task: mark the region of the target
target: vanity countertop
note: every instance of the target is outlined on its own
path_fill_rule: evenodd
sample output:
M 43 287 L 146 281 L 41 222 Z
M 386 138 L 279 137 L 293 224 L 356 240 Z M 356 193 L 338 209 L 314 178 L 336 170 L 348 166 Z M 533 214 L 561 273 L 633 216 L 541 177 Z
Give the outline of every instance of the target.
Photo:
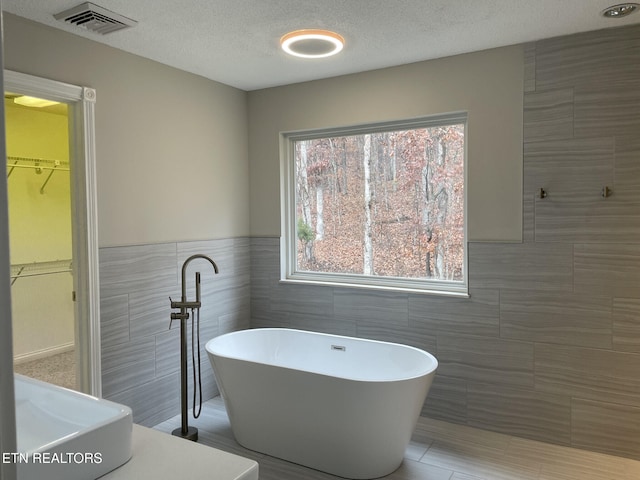
M 134 424 L 132 442 L 133 456 L 127 463 L 100 478 L 106 480 L 128 480 L 135 479 L 172 480 L 178 478 L 182 480 L 212 478 L 219 480 L 258 480 L 258 465 L 255 461 L 210 447 L 176 437 L 169 434 Z

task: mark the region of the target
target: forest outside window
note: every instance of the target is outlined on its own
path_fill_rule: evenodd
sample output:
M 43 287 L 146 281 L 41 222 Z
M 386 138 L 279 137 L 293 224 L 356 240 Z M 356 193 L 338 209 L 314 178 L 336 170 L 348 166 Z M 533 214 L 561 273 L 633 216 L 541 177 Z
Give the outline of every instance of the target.
M 406 121 L 327 130 L 287 133 L 282 135 L 283 208 L 282 281 L 308 282 L 462 295 L 467 295 L 466 254 L 466 114 L 451 114 Z

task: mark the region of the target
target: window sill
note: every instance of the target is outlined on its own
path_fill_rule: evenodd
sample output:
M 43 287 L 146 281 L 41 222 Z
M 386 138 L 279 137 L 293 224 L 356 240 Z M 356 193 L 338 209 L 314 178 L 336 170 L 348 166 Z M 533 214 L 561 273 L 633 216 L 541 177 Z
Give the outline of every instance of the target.
M 386 285 L 378 283 L 370 283 L 354 282 L 331 280 L 323 280 L 311 278 L 306 278 L 290 277 L 280 279 L 279 283 L 285 284 L 313 285 L 318 286 L 372 290 L 390 292 L 407 293 L 421 295 L 428 295 L 443 296 L 459 298 L 470 298 L 466 285 L 461 285 L 455 289 L 434 289 L 414 287 L 407 285 Z

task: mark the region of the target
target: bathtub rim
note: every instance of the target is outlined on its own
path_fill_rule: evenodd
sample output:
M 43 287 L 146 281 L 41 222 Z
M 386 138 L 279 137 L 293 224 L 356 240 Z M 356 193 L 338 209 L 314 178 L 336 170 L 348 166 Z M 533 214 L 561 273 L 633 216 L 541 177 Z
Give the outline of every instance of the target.
M 322 376 L 336 378 L 351 382 L 374 383 L 388 383 L 408 381 L 435 374 L 439 365 L 437 358 L 431 353 L 425 350 L 409 345 L 393 342 L 357 337 L 283 327 L 264 327 L 262 328 L 250 328 L 226 333 L 215 337 L 207 341 L 205 345 L 205 349 L 209 355 L 261 365 L 268 365 L 275 368 L 280 368 L 295 371 L 299 371 Z M 222 339 L 258 331 L 284 331 L 342 339 L 367 343 L 389 345 L 400 348 L 412 350 L 427 358 L 431 364 L 431 368 L 418 374 L 412 375 L 405 375 L 394 378 L 375 379 L 352 378 L 354 377 L 332 375 L 328 373 L 278 364 L 253 360 L 236 355 L 232 355 L 222 354 L 212 350 L 211 346 L 216 341 L 222 341 Z

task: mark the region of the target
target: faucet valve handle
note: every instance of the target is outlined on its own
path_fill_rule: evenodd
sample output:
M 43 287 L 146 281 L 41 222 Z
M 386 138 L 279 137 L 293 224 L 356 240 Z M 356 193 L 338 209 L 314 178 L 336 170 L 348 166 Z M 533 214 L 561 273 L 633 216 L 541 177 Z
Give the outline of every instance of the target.
M 173 301 L 171 297 L 169 297 L 170 302 L 170 306 L 172 309 L 176 309 L 181 307 L 180 304 L 180 302 L 177 302 Z
M 171 297 L 169 297 L 172 309 L 180 309 L 180 312 L 171 312 L 170 319 L 169 330 L 171 329 L 173 321 L 176 320 L 189 319 L 189 314 L 183 306 L 181 302 L 176 302 L 172 301 Z
M 172 312 L 170 315 L 170 321 L 169 330 L 170 330 L 172 326 L 172 322 L 175 320 L 188 320 L 189 318 L 189 313 L 185 311 L 184 313 L 180 313 Z
M 172 316 L 171 315 L 170 318 L 169 329 L 170 331 L 172 326 L 173 320 Z M 171 306 L 173 303 L 173 302 L 170 296 L 169 295 L 169 299 Z

